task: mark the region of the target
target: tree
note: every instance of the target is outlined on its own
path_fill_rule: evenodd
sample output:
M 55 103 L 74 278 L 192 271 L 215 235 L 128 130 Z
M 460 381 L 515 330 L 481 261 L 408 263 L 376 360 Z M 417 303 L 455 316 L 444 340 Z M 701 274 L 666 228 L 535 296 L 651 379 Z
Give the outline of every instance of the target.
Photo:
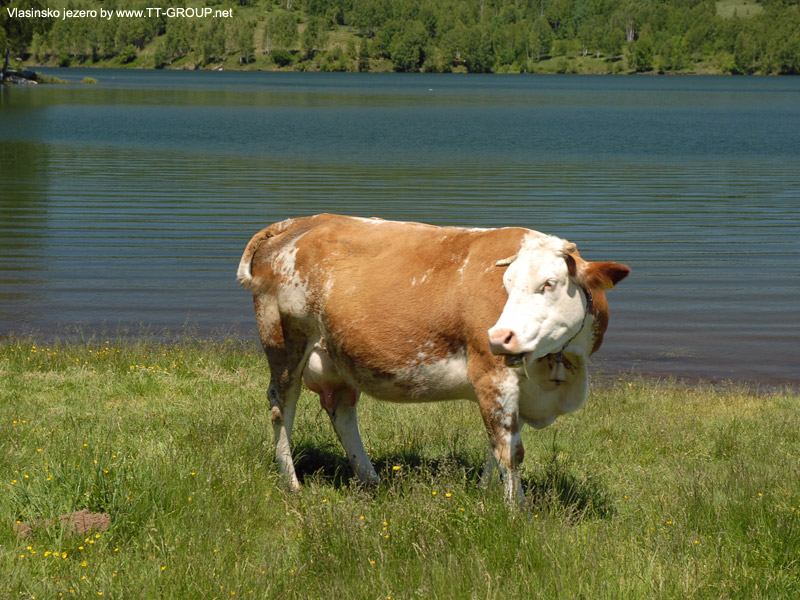
M 265 36 L 268 34 L 272 42 L 276 47 L 284 49 L 290 49 L 296 44 L 299 37 L 297 23 L 296 19 L 294 14 L 283 11 L 272 14 L 269 18 L 265 32 Z
M 441 50 L 444 62 L 450 66 L 464 63 L 462 53 L 464 47 L 466 35 L 466 29 L 460 22 L 443 34 L 439 41 L 439 46 Z
M 782 74 L 792 74 L 796 75 L 800 74 L 800 12 L 797 12 L 793 19 L 784 24 L 783 35 L 775 38 L 780 40 L 780 46 L 775 53 L 776 57 L 776 70 Z
M 501 65 L 511 65 L 518 62 L 519 58 L 527 58 L 527 54 L 529 43 L 527 29 L 524 25 L 513 22 L 504 24 L 500 21 L 500 17 L 493 19 L 491 30 L 491 40 L 496 62 Z M 507 11 L 505 14 L 506 18 L 513 18 L 515 11 Z
M 570 27 L 573 11 L 573 0 L 552 0 L 546 10 L 545 14 L 554 31 L 557 38 L 563 39 L 569 36 L 570 32 Z
M 35 9 L 41 10 L 45 6 L 38 0 L 0 0 L 0 65 L 0 80 L 5 79 L 6 74 L 10 60 L 12 54 L 21 55 L 35 33 L 45 33 L 52 24 L 49 19 L 12 18 L 7 10 L 15 7 L 20 10 Z
M 232 53 L 239 55 L 239 62 L 242 64 L 248 64 L 255 53 L 254 43 L 255 21 L 234 20 L 230 25 L 228 36 L 229 48 Z
M 3 62 L 2 70 L 0 72 L 0 80 L 5 79 L 7 69 L 10 55 L 11 44 L 10 43 L 5 28 L 0 28 L 0 51 Z
M 365 36 L 369 38 L 374 37 L 376 31 L 385 21 L 387 17 L 387 8 L 381 0 L 353 0 L 352 10 L 349 14 L 347 22 L 357 28 Z
M 179 19 L 170 19 L 167 25 L 165 50 L 167 55 L 167 61 L 171 61 L 174 58 L 180 58 L 189 53 L 192 47 L 192 41 L 194 37 L 194 23 L 188 19 Z
M 466 31 L 464 42 L 464 46 L 463 55 L 468 72 L 473 73 L 481 73 L 490 72 L 492 60 L 492 51 L 489 32 L 482 26 L 476 25 Z
M 660 57 L 660 71 L 667 70 L 679 70 L 684 69 L 687 65 L 687 43 L 682 36 L 676 35 L 668 39 L 664 39 L 658 48 L 658 54 Z
M 225 28 L 222 20 L 218 19 L 210 19 L 205 26 L 198 27 L 196 31 L 196 38 L 195 47 L 200 49 L 203 64 L 208 64 L 212 62 L 217 62 L 223 59 L 225 55 Z
M 652 70 L 653 66 L 654 50 L 653 38 L 649 35 L 643 34 L 635 41 L 629 43 L 627 48 L 628 58 L 628 65 L 630 69 L 636 72 L 643 72 Z
M 577 36 L 580 41 L 581 54 L 585 57 L 590 52 L 594 53 L 598 59 L 601 54 L 602 41 L 604 37 L 603 24 L 602 20 L 598 17 L 586 21 L 582 23 L 577 32 Z
M 552 46 L 554 34 L 549 22 L 543 16 L 539 16 L 534 22 L 531 32 L 530 47 L 535 56 L 537 61 L 541 60 L 545 56 L 549 54 Z
M 704 46 L 708 40 L 710 32 L 709 27 L 707 22 L 697 22 L 691 26 L 684 37 L 686 44 L 686 49 L 692 56 L 695 61 L 699 61 L 703 54 Z
M 166 36 L 162 36 L 157 41 L 153 53 L 153 67 L 156 69 L 161 69 L 170 59 L 169 53 L 167 49 L 167 45 Z
M 121 49 L 119 56 L 120 60 L 123 64 L 127 64 L 134 61 L 138 57 L 136 47 L 130 44 Z
M 327 42 L 328 32 L 322 19 L 315 17 L 310 17 L 301 36 L 301 47 L 307 58 L 312 58 L 315 52 L 323 47 Z
M 425 46 L 428 39 L 427 32 L 423 24 L 418 21 L 413 21 L 410 23 L 406 23 L 394 37 L 390 47 L 390 54 L 396 70 L 405 72 L 412 71 L 418 71 L 425 58 Z
M 143 19 L 137 18 L 118 19 L 115 37 L 115 46 L 118 52 L 122 48 L 131 45 L 135 46 L 138 50 L 142 50 L 145 44 L 149 39 L 149 29 Z
M 359 49 L 358 58 L 358 72 L 365 72 L 369 71 L 370 63 L 370 57 L 367 38 L 363 38 L 360 45 Z
M 735 72 L 742 74 L 752 74 L 756 69 L 756 61 L 758 57 L 758 53 L 755 40 L 749 32 L 745 31 L 740 31 L 735 41 L 733 58 Z
M 608 57 L 613 58 L 621 55 L 625 41 L 625 34 L 621 27 L 613 27 L 612 29 L 608 30 L 604 36 L 601 45 L 603 53 Z

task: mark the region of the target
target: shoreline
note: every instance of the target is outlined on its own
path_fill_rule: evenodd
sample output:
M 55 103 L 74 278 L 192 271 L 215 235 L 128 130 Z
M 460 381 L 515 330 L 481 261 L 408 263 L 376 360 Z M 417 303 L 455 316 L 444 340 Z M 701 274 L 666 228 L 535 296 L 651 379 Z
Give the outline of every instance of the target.
M 49 69 L 58 70 L 90 70 L 95 71 L 114 70 L 137 71 L 168 71 L 262 73 L 337 73 L 348 74 L 439 75 L 499 75 L 544 76 L 572 75 L 587 76 L 628 76 L 651 77 L 657 76 L 674 77 L 707 77 L 754 78 L 791 77 L 800 75 L 756 72 L 743 74 L 727 72 L 719 69 L 675 71 L 628 71 L 624 70 L 618 71 L 611 70 L 601 71 L 586 70 L 564 71 L 554 70 L 530 71 L 493 71 L 482 73 L 471 73 L 464 70 L 455 70 L 448 72 L 429 72 L 423 71 L 411 72 L 377 69 L 366 71 L 327 71 L 320 69 L 305 70 L 279 67 L 245 66 L 222 64 L 207 65 L 202 67 L 195 65 L 166 66 L 157 68 L 150 66 L 131 64 L 110 64 L 106 65 L 84 64 L 61 66 L 54 64 L 26 63 L 22 66 L 27 70 Z
M 90 333 L 75 331 L 69 334 L 46 336 L 14 333 L 0 334 L 0 362 L 12 347 L 49 351 L 93 354 L 107 347 L 114 347 L 123 353 L 158 352 L 165 355 L 170 352 L 178 354 L 189 348 L 216 348 L 221 362 L 221 355 L 256 357 L 267 368 L 266 359 L 256 337 L 240 333 L 221 332 L 203 337 L 193 332 L 179 333 L 145 331 L 137 334 L 101 332 Z M 752 379 L 735 379 L 710 373 L 694 375 L 682 374 L 664 370 L 640 369 L 633 366 L 626 368 L 603 359 L 602 355 L 589 361 L 589 384 L 605 389 L 617 386 L 621 383 L 649 384 L 659 386 L 684 388 L 690 392 L 695 389 L 734 392 L 757 396 L 776 394 L 800 394 L 800 380 L 774 378 Z

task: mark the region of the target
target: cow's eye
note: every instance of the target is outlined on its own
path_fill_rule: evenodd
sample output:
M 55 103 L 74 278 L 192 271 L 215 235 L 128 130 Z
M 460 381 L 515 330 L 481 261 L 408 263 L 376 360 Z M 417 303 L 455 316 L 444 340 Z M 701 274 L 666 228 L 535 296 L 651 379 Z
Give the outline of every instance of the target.
M 555 288 L 557 281 L 554 279 L 548 279 L 543 285 L 541 289 L 543 290 L 541 291 L 551 290 Z

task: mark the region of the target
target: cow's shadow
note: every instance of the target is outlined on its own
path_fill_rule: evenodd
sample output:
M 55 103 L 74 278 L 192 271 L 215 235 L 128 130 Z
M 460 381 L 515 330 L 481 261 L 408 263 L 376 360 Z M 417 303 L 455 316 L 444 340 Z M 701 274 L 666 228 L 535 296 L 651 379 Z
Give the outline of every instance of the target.
M 424 472 L 433 478 L 444 477 L 456 470 L 468 479 L 478 480 L 484 463 L 481 459 L 467 452 L 450 453 L 446 458 L 434 459 L 425 456 L 412 448 L 372 457 L 373 466 L 382 480 L 398 466 L 405 472 Z M 353 486 L 353 472 L 340 447 L 301 443 L 293 446 L 293 458 L 297 475 L 302 483 L 318 482 L 338 488 Z
M 526 495 L 526 504 L 532 512 L 556 511 L 569 521 L 579 521 L 588 518 L 607 519 L 615 513 L 614 504 L 603 482 L 597 477 L 580 473 L 561 458 L 558 452 L 554 450 L 551 456 L 538 461 L 535 469 L 523 476 L 522 485 Z M 393 467 L 399 466 L 404 473 L 416 473 L 433 481 L 451 479 L 456 471 L 468 484 L 478 487 L 485 457 L 468 451 L 449 453 L 446 458 L 431 459 L 410 448 L 373 458 L 373 464 L 381 479 L 381 486 L 391 485 Z M 339 489 L 357 486 L 369 494 L 371 488 L 358 486 L 348 463 L 340 447 L 301 443 L 294 447 L 294 461 L 297 474 L 302 484 L 322 484 Z M 493 483 L 495 493 L 499 493 L 502 484 L 498 481 Z

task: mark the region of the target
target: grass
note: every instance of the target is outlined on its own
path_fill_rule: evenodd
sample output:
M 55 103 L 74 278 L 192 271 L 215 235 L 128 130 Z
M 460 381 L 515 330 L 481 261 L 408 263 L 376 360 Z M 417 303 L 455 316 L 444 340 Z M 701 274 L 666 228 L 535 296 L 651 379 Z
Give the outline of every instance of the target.
M 304 486 L 297 494 L 286 493 L 272 461 L 271 429 L 265 397 L 268 377 L 265 360 L 255 346 L 239 342 L 94 340 L 43 345 L 27 338 L 0 341 L 0 583 L 0 598 L 392 598 L 800 598 L 800 397 L 791 392 L 754 393 L 746 388 L 719 389 L 625 378 L 594 386 L 587 406 L 543 431 L 525 430 L 526 459 L 523 473 L 528 499 L 523 511 L 506 510 L 499 485 L 483 492 L 477 485 L 487 443 L 476 408 L 467 402 L 402 406 L 362 400 L 360 416 L 366 446 L 383 480 L 375 491 L 353 485 L 343 453 L 315 396 L 303 395 L 294 437 L 296 461 Z M 83 509 L 111 514 L 109 530 L 77 537 L 61 528 L 40 529 L 24 540 L 11 531 L 15 521 L 32 522 Z
M 763 7 L 755 0 L 718 0 L 716 3 L 716 14 L 725 18 L 734 18 L 732 17 L 747 18 L 752 17 L 763 12 Z

